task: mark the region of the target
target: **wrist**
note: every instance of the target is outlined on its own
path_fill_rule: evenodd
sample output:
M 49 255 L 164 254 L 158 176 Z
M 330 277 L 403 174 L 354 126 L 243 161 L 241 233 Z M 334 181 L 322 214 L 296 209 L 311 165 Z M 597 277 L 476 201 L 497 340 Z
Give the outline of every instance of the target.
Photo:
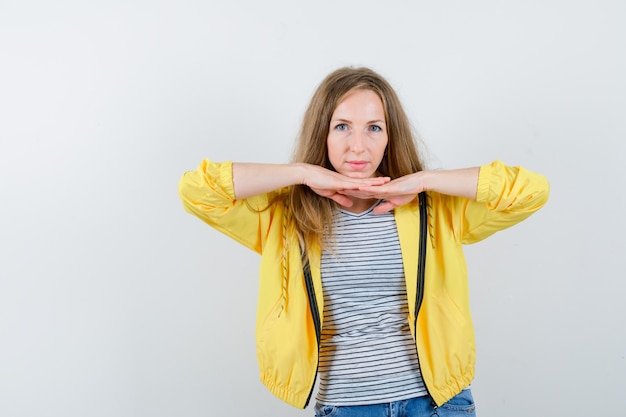
M 308 171 L 309 173 L 309 164 L 304 163 L 300 162 L 297 162 L 289 164 L 292 170 L 296 184 L 302 185 L 306 184 L 306 181 L 309 176 Z
M 420 171 L 413 174 L 415 181 L 415 188 L 416 194 L 432 189 L 432 184 L 433 178 L 432 171 Z

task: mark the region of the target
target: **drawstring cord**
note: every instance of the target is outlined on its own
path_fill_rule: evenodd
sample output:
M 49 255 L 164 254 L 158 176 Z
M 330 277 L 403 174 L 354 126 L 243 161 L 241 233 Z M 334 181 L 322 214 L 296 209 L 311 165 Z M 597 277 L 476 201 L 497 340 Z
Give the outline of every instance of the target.
M 432 201 L 430 193 L 426 193 L 427 218 L 428 216 L 428 231 L 432 248 L 436 248 L 435 243 L 434 231 L 432 211 Z
M 279 318 L 287 306 L 287 297 L 288 275 L 288 239 L 287 234 L 288 224 L 290 220 L 290 211 L 288 206 L 288 202 L 286 200 L 283 213 L 282 234 L 281 268 L 282 275 L 281 294 L 281 303 L 278 316 Z

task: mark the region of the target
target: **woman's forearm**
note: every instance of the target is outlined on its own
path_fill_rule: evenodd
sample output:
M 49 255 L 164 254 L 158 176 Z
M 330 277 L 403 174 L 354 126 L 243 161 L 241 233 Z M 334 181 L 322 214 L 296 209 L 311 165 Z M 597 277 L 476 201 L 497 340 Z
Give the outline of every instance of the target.
M 449 170 L 422 171 L 423 178 L 424 190 L 433 191 L 443 194 L 462 197 L 475 200 L 477 195 L 478 180 L 480 171 L 479 167 L 468 168 Z
M 242 199 L 266 193 L 296 184 L 302 183 L 304 175 L 304 168 L 303 164 L 296 163 L 290 164 L 272 164 L 246 163 L 232 162 L 234 192 L 237 199 Z

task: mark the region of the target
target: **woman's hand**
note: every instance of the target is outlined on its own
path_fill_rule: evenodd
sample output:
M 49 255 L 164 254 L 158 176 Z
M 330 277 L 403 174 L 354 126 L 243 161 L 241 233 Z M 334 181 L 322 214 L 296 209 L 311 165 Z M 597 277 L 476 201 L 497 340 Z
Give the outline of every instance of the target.
M 367 199 L 379 199 L 384 201 L 374 208 L 374 213 L 381 214 L 408 203 L 414 199 L 416 195 L 425 190 L 425 185 L 423 179 L 423 172 L 407 175 L 396 179 L 384 184 L 376 185 L 363 186 L 356 190 L 346 190 L 341 193 L 354 198 Z
M 389 182 L 391 178 L 387 177 L 366 178 L 362 179 L 349 177 L 316 165 L 305 165 L 305 173 L 301 183 L 307 186 L 317 194 L 323 197 L 331 199 L 340 205 L 346 207 L 351 207 L 353 204 L 351 197 L 353 193 L 357 193 L 360 188 L 367 187 L 380 186 Z
M 404 176 L 379 185 L 374 184 L 360 187 L 356 190 L 349 189 L 341 191 L 341 194 L 355 198 L 366 199 L 379 199 L 385 200 L 374 209 L 374 213 L 381 214 L 389 211 L 399 206 L 409 203 L 422 191 L 434 191 L 444 194 L 472 199 L 476 199 L 479 167 L 450 170 L 422 171 Z
M 296 184 L 308 185 L 314 192 L 324 197 L 329 198 L 346 207 L 352 206 L 352 199 L 337 192 L 347 190 L 355 190 L 363 186 L 379 185 L 389 182 L 390 178 L 385 177 L 358 179 L 348 177 L 316 165 L 301 163 L 277 164 L 242 163 L 236 162 L 232 164 L 234 193 L 237 199 L 242 199 L 276 190 Z

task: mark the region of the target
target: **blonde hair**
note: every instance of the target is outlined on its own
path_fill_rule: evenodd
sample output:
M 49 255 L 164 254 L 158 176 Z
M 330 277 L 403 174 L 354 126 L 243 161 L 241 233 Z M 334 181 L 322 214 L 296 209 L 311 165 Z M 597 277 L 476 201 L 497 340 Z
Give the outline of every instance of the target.
M 371 90 L 379 96 L 382 102 L 386 120 L 388 139 L 387 149 L 378 170 L 381 176 L 388 176 L 393 179 L 423 170 L 422 163 L 417 151 L 415 138 L 409 121 L 395 92 L 389 83 L 381 76 L 369 68 L 359 68 L 345 67 L 333 71 L 323 80 L 314 93 L 304 116 L 299 136 L 291 162 L 300 162 L 318 165 L 334 171 L 328 157 L 327 146 L 327 138 L 332 115 L 336 108 L 347 95 L 357 89 Z M 302 244 L 307 248 L 316 245 L 324 246 L 322 237 L 326 234 L 332 234 L 333 216 L 337 205 L 334 201 L 320 196 L 304 185 L 291 186 L 287 199 L 295 224 L 296 231 Z

